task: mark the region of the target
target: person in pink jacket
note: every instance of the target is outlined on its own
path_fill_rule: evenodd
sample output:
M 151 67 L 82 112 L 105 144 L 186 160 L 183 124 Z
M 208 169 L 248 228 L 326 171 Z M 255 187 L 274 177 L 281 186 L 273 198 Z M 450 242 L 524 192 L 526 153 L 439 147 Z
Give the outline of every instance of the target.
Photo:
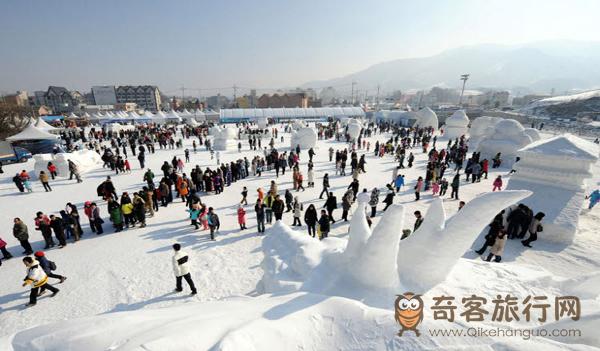
M 493 191 L 499 190 L 500 191 L 502 190 L 503 180 L 502 182 L 501 176 L 499 176 L 494 180 L 493 185 Z
M 238 221 L 241 230 L 247 229 L 246 226 L 246 217 L 245 219 L 246 212 L 242 206 L 240 204 L 237 211 Z
M 422 189 L 423 185 L 423 178 L 421 177 L 419 177 L 416 184 L 414 188 L 415 192 L 415 201 L 418 201 L 420 198 L 420 193 Z
M 432 194 L 433 196 L 437 195 L 440 189 L 440 186 L 438 182 L 436 181 L 437 182 L 433 182 L 432 187 Z
M 208 219 L 207 214 L 208 216 L 208 211 L 206 206 L 202 205 L 201 210 L 201 212 L 199 218 L 203 228 L 202 230 L 206 230 L 209 228 L 208 223 Z

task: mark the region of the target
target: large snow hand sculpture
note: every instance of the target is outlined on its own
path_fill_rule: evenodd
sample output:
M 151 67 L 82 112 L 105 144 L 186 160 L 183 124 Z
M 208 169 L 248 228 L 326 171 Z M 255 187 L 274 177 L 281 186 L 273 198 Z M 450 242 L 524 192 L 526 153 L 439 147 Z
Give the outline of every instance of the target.
M 468 250 L 477 236 L 499 211 L 530 195 L 530 191 L 505 191 L 497 193 L 488 193 L 480 196 L 470 202 L 459 212 L 447 220 L 441 199 L 434 199 L 420 228 L 405 240 L 400 241 L 404 224 L 404 206 L 395 204 L 386 211 L 379 223 L 372 231 L 367 225 L 365 209 L 367 204 L 365 199 L 359 199 L 359 204 L 351 220 L 348 240 L 333 237 L 318 241 L 304 234 L 295 231 L 279 221 L 273 227 L 263 241 L 264 259 L 262 263 L 264 275 L 259 285 L 259 291 L 276 293 L 289 292 L 298 290 L 334 296 L 342 296 L 359 300 L 375 306 L 381 303 L 386 303 L 398 292 L 410 291 L 424 293 L 445 279 L 461 256 Z

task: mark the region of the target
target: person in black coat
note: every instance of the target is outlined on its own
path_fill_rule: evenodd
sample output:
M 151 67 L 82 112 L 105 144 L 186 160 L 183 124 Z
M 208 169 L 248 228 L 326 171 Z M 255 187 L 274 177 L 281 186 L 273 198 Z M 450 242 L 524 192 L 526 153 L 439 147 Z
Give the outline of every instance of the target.
M 328 197 L 323 207 L 327 209 L 328 216 L 329 220 L 333 223 L 335 223 L 335 221 L 333 217 L 333 212 L 337 207 L 337 199 L 334 195 L 333 192 L 330 192 Z
M 265 231 L 265 209 L 266 205 L 260 200 L 257 200 L 256 205 L 255 203 L 255 208 L 257 223 L 257 229 L 259 233 L 264 233 Z
M 388 183 L 388 191 L 383 201 L 386 205 L 383 210 L 384 211 L 386 211 L 388 207 L 392 205 L 395 194 L 395 193 L 392 187 Z
M 328 234 L 330 230 L 330 219 L 325 210 L 321 210 L 321 216 L 318 222 L 319 224 L 319 229 L 321 236 L 320 235 L 320 240 L 321 240 L 328 237 Z
M 528 227 L 526 224 L 527 220 L 527 215 L 524 204 L 519 204 L 517 208 L 510 213 L 507 218 L 508 224 L 507 231 L 508 235 L 508 239 L 514 239 L 519 237 L 520 233 L 523 229 L 527 231 Z
M 23 182 L 21 178 L 18 173 L 12 179 L 16 186 L 19 190 L 19 191 L 23 193 L 25 189 L 24 190 Z
M 347 189 L 351 189 L 353 193 L 353 201 L 357 200 L 356 199 L 356 195 L 358 194 L 359 188 L 359 183 L 358 179 L 354 179 L 351 183 L 347 188 Z
M 280 220 L 282 219 L 282 215 L 284 211 L 285 207 L 284 201 L 280 198 L 280 195 L 276 195 L 276 197 L 274 201 L 273 202 L 271 207 L 275 216 L 275 221 Z
M 304 219 L 305 222 L 308 228 L 308 234 L 313 236 L 311 237 L 315 237 L 316 233 L 316 224 L 318 220 L 317 215 L 318 217 L 317 212 L 315 206 L 312 204 L 310 204 L 305 212 Z
M 327 173 L 324 174 L 322 185 L 323 183 L 323 189 L 321 193 L 320 194 L 319 199 L 322 199 L 322 195 L 325 193 L 328 197 L 329 195 L 329 194 L 328 190 L 330 186 L 329 183 L 329 178 Z
M 67 245 L 64 230 L 64 225 L 62 219 L 63 218 L 57 217 L 54 215 L 50 215 L 50 225 L 56 237 L 59 242 L 59 248 L 63 248 Z
M 489 230 L 485 237 L 485 241 L 484 245 L 480 249 L 475 251 L 480 255 L 483 255 L 488 246 L 493 246 L 498 235 L 503 228 L 503 215 L 505 211 L 503 210 L 498 214 L 497 214 L 493 220 L 489 225 Z

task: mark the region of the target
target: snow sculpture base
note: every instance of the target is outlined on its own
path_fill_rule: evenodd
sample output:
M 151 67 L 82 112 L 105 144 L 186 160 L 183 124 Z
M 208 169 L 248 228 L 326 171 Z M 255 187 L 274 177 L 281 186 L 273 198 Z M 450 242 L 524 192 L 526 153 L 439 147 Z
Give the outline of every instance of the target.
M 445 279 L 459 259 L 469 248 L 480 232 L 499 211 L 530 195 L 530 191 L 504 191 L 496 193 L 487 193 L 472 200 L 458 213 L 447 221 L 441 199 L 434 200 L 419 230 L 404 240 L 400 241 L 404 218 L 404 206 L 392 205 L 385 213 L 377 226 L 371 231 L 367 223 L 365 210 L 367 199 L 361 198 L 351 220 L 348 240 L 333 237 L 318 241 L 302 233 L 296 232 L 280 221 L 276 222 L 264 238 L 262 246 L 265 257 L 261 265 L 264 275 L 257 289 L 263 292 L 279 293 L 299 290 L 329 296 L 341 296 L 361 301 L 368 305 L 384 308 L 399 291 L 412 291 L 424 293 Z
M 469 119 L 464 110 L 458 110 L 451 115 L 451 116 L 447 118 L 445 122 L 444 133 L 444 137 L 448 139 L 454 139 L 459 138 L 467 134 L 468 130 Z
M 429 107 L 425 107 L 417 112 L 416 115 L 418 118 L 415 124 L 422 128 L 426 128 L 431 127 L 437 130 L 439 126 L 438 118 L 436 113 Z
M 86 149 L 70 153 L 48 154 L 38 154 L 33 157 L 35 161 L 34 168 L 36 178 L 41 170 L 48 173 L 47 166 L 48 162 L 52 162 L 57 168 L 58 177 L 64 178 L 69 176 L 68 160 L 73 161 L 77 166 L 80 174 L 86 173 L 98 167 L 103 163 L 100 155 L 94 151 Z
M 309 127 L 304 127 L 292 132 L 290 144 L 291 149 L 295 149 L 299 145 L 302 150 L 306 150 L 315 147 L 317 140 L 317 133 L 313 128 Z
M 218 138 L 214 138 L 213 141 L 212 146 L 213 150 L 218 151 L 236 150 L 237 148 L 238 142 L 235 140 Z

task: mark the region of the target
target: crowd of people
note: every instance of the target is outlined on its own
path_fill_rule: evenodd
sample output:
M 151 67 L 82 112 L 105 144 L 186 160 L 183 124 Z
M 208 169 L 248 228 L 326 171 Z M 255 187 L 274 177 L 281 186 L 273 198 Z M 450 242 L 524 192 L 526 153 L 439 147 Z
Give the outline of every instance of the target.
M 279 129 L 274 127 L 263 130 L 252 129 L 249 125 L 241 126 L 239 136 L 247 136 L 247 145 L 255 156 L 241 156 L 234 161 L 222 162 L 217 151 L 215 167 L 192 165 L 191 156 L 204 146 L 213 160 L 215 155 L 206 127 L 139 127 L 134 130 L 114 132 L 94 128 L 88 133 L 73 133 L 63 136 L 69 149 L 87 148 L 101 155 L 103 167 L 115 172 L 114 177 L 132 174 L 132 168 L 143 169 L 142 185 L 135 191 L 122 191 L 119 196 L 110 175 L 96 187 L 98 198 L 85 201 L 82 209 L 89 222 L 89 232 L 100 235 L 105 232 L 105 218 L 110 222 L 115 233 L 142 226 L 162 208 L 181 203 L 194 230 L 208 231 L 211 240 L 215 240 L 221 226 L 219 216 L 209 204 L 211 196 L 227 192 L 231 185 L 250 177 L 271 179 L 267 187 L 257 187 L 255 195 L 244 186 L 235 212 L 240 231 L 253 226 L 247 222 L 248 206 L 254 206 L 257 235 L 263 235 L 267 226 L 284 219 L 285 212 L 291 215 L 290 226 L 305 227 L 309 236 L 322 240 L 327 238 L 336 224 L 336 210 L 341 207 L 340 221 L 347 222 L 353 206 L 362 196 L 370 210 L 365 213 L 370 226 L 373 218 L 388 209 L 399 195 L 412 188 L 415 201 L 420 201 L 426 193 L 434 197 L 445 197 L 450 187 L 450 198 L 459 201 L 458 210 L 466 203 L 459 200 L 459 189 L 465 185 L 488 180 L 490 161 L 476 152 L 469 153 L 467 140 L 464 136 L 440 145 L 434 128 L 404 127 L 386 122 L 366 124 L 357 138 L 353 139 L 344 128 L 335 123 L 317 125 L 318 139 L 334 138 L 342 143 L 338 150 L 332 146 L 325 150 L 301 149 L 299 145 L 289 150 L 278 149 Z M 523 245 L 529 247 L 543 229 L 541 223 L 544 215 L 541 211 L 535 215 L 527 206 L 521 204 L 498 215 L 490 225 L 484 246 L 476 252 L 482 255 L 491 247 L 487 260 L 500 261 L 506 239 L 522 239 Z M 57 246 L 63 248 L 89 234 L 82 229 L 80 211 L 70 202 L 50 216 L 38 210 L 34 218 L 35 230 L 41 232 L 45 251 Z M 36 254 L 34 258 L 28 227 L 20 218 L 14 218 L 13 234 L 23 248 L 29 280 L 33 285 L 30 306 L 36 303 L 35 296 L 49 289 L 54 295 L 59 291 L 47 283 L 47 277 L 54 277 L 51 268 Z M 381 185 L 369 189 L 361 185 L 361 179 L 369 172 L 368 157 L 375 159 L 387 158 L 393 162 L 390 176 L 381 177 Z M 184 278 L 195 295 L 196 289 L 189 273 L 188 255 L 175 243 L 173 261 L 177 292 L 182 290 L 181 282 Z M 157 173 L 146 167 L 146 158 L 158 150 L 182 150 L 183 156 L 165 160 Z M 47 193 L 53 190 L 49 182 L 58 176 L 56 166 L 49 162 L 46 171 L 39 172 L 38 178 Z M 14 176 L 13 181 L 20 192 L 32 191 L 31 176 L 24 170 Z M 410 180 L 405 171 L 414 167 L 417 153 L 426 154 L 426 162 L 422 175 Z M 301 202 L 298 192 L 314 187 L 320 177 L 320 196 L 306 204 Z M 313 159 L 318 153 L 325 153 L 332 166 L 316 174 Z M 420 211 L 414 211 L 415 222 L 411 229 L 403 228 L 403 239 L 417 231 L 425 219 Z M 337 195 L 330 182 L 330 175 L 347 180 L 346 185 Z M 69 161 L 69 179 L 83 180 L 76 164 Z M 502 191 L 502 177 L 498 174 L 490 183 L 491 191 Z M 278 181 L 286 175 L 292 179 L 288 188 L 280 189 Z M 0 239 L 0 248 L 6 260 L 13 256 L 6 249 L 6 243 Z M 492 159 L 492 169 L 501 165 L 501 154 Z M 600 200 L 600 194 L 591 194 L 590 208 Z M 184 139 L 192 139 L 191 148 L 183 149 Z M 129 163 L 129 155 L 137 158 L 140 166 Z M 101 213 L 99 203 L 106 204 L 106 215 Z M 241 138 L 237 150 L 243 149 Z

